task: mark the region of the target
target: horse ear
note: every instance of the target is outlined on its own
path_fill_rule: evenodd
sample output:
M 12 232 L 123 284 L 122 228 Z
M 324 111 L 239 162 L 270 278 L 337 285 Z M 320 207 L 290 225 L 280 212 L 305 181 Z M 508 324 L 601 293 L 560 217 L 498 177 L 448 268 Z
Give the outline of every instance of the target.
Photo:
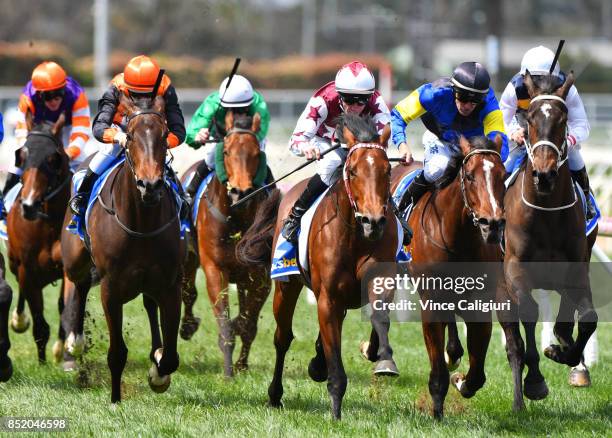
M 163 97 L 158 95 L 154 100 L 153 103 L 153 107 L 154 111 L 164 114 L 165 112 L 165 101 Z
M 525 73 L 524 76 L 524 81 L 523 81 L 527 89 L 528 93 L 530 97 L 534 97 L 538 92 L 539 90 L 533 81 L 533 79 L 528 69 Z
M 26 126 L 28 132 L 32 130 L 34 125 L 34 122 L 32 112 L 28 109 L 26 112 L 25 116 L 25 120 Z
M 233 128 L 234 122 L 234 116 L 233 111 L 229 110 L 228 110 L 225 117 L 225 128 L 226 132 L 228 132 Z
M 469 141 L 463 136 L 461 136 L 459 140 L 459 143 L 463 156 L 466 156 L 471 150 L 471 145 Z
M 351 147 L 357 142 L 353 133 L 345 126 L 343 129 L 342 133 L 344 141 L 348 146 L 349 148 Z
M 129 97 L 123 93 L 121 93 L 119 103 L 120 101 L 120 105 L 124 108 L 125 114 L 126 116 L 130 116 L 131 114 L 137 110 L 137 108 Z
M 501 154 L 501 150 L 503 145 L 503 140 L 501 134 L 497 134 L 494 139 L 493 143 L 495 146 L 496 153 L 497 152 Z
M 386 147 L 391 134 L 391 129 L 390 124 L 386 124 L 379 138 L 379 142 L 381 145 Z
M 56 137 L 60 137 L 59 136 L 66 122 L 66 119 L 65 112 L 62 112 L 58 118 L 58 119 L 52 127 L 51 130 L 52 134 Z
M 259 113 L 255 113 L 255 114 L 253 117 L 251 130 L 256 133 L 259 132 L 261 124 L 261 117 Z
M 568 94 L 570 89 L 574 83 L 575 81 L 573 70 L 570 72 L 562 86 L 557 90 L 555 94 L 560 97 L 564 99 L 566 98 Z

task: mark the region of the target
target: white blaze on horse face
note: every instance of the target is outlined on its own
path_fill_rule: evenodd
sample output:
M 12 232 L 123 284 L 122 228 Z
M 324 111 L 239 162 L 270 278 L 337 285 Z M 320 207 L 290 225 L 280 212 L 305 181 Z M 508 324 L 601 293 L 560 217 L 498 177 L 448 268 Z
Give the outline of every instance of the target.
M 540 109 L 541 111 L 547 119 L 550 115 L 550 111 L 552 108 L 552 106 L 548 103 L 546 103 L 542 105 Z
M 485 174 L 486 184 L 487 190 L 489 194 L 490 201 L 493 211 L 493 215 L 495 215 L 497 211 L 498 207 L 496 200 L 493 193 L 492 181 L 491 174 L 491 170 L 494 166 L 494 163 L 486 159 L 483 159 L 483 167 Z
M 374 164 L 374 160 L 372 156 L 367 156 L 366 160 L 372 167 Z

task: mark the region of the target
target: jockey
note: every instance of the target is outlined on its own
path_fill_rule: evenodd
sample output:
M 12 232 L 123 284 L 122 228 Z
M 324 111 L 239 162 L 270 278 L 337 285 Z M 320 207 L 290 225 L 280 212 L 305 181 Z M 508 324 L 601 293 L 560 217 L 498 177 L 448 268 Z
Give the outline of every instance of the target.
M 10 168 L 2 194 L 6 195 L 11 188 L 18 182 L 22 173 L 20 158 L 20 150 L 25 143 L 28 132 L 26 115 L 29 111 L 35 124 L 47 122 L 55 123 L 63 112 L 66 118 L 66 127 L 71 128 L 63 130 L 66 134 L 63 143 L 68 145 L 64 150 L 72 162 L 80 156 L 82 150 L 90 137 L 90 110 L 88 101 L 83 89 L 73 78 L 69 77 L 61 66 L 54 62 L 43 62 L 34 69 L 30 80 L 24 88 L 18 103 L 18 118 L 15 130 L 15 165 Z
M 304 156 L 308 159 L 319 159 L 322 152 L 330 148 L 335 136 L 338 118 L 344 111 L 372 117 L 380 134 L 390 121 L 389 110 L 381 95 L 375 88 L 375 78 L 364 63 L 354 61 L 343 66 L 337 73 L 334 81 L 328 83 L 314 93 L 298 121 L 289 142 L 289 148 L 296 156 Z M 298 233 L 301 218 L 315 200 L 331 185 L 336 169 L 343 165 L 349 151 L 345 148 L 340 148 L 324 156 L 318 164 L 317 172 L 309 181 L 306 187 L 294 204 L 283 226 L 282 233 L 286 240 L 294 244 L 297 243 Z
M 407 144 L 405 130 L 408 123 L 420 117 L 427 130 L 422 139 L 425 150 L 423 169 L 410 184 L 399 203 L 399 209 L 403 211 L 411 204 L 415 205 L 418 200 L 444 173 L 451 159 L 461 154 L 458 144 L 460 136 L 468 138 L 484 135 L 492 140 L 499 134 L 503 140 L 501 155 L 504 161 L 508 153 L 507 138 L 505 134 L 502 116 L 494 91 L 490 87 L 490 77 L 487 71 L 479 62 L 464 62 L 455 69 L 451 78 L 445 77 L 419 87 L 398 104 L 391 112 L 393 141 L 399 148 L 401 155 L 408 164 L 413 161 L 411 150 Z
M 202 182 L 215 166 L 215 154 L 217 142 L 205 143 L 209 138 L 218 139 L 222 143 L 222 138 L 226 135 L 224 122 L 227 111 L 235 113 L 244 113 L 252 116 L 257 112 L 261 118 L 260 130 L 256 134 L 261 150 L 265 150 L 266 136 L 268 131 L 270 116 L 266 103 L 261 94 L 254 90 L 250 82 L 244 77 L 240 75 L 234 75 L 228 89 L 227 84 L 229 78 L 225 78 L 221 84 L 218 92 L 214 92 L 207 97 L 194 114 L 187 128 L 186 142 L 190 147 L 197 149 L 204 145 L 205 157 L 198 167 L 186 191 L 192 199 Z
M 543 46 L 539 46 L 528 50 L 522 58 L 520 72 L 515 75 L 508 84 L 503 93 L 500 100 L 500 106 L 508 134 L 511 140 L 516 143 L 517 147 L 513 148 L 505 163 L 507 170 L 511 171 L 515 161 L 523 156 L 525 152 L 525 130 L 526 122 L 522 122 L 530 103 L 529 94 L 523 81 L 525 72 L 529 71 L 536 86 L 541 76 L 548 75 L 555 55 L 551 50 Z M 568 130 L 566 140 L 568 148 L 568 163 L 572 177 L 580 186 L 585 194 L 587 205 L 587 219 L 594 217 L 596 212 L 589 195 L 589 181 L 585 164 L 580 152 L 581 144 L 588 139 L 590 128 L 584 106 L 576 88 L 573 84 L 565 100 L 568 112 L 567 119 Z M 565 75 L 560 69 L 559 63 L 557 63 L 552 75 L 558 78 L 558 85 L 561 86 L 565 81 Z
M 90 162 L 85 176 L 76 195 L 70 200 L 70 207 L 74 214 L 82 214 L 86 207 L 93 186 L 98 177 L 106 171 L 108 167 L 123 151 L 127 143 L 127 135 L 124 131 L 126 124 L 124 110 L 120 104 L 121 94 L 138 99 L 152 96 L 154 86 L 160 71 L 157 62 L 145 55 L 133 57 L 126 66 L 123 73 L 116 75 L 98 103 L 98 112 L 93 122 L 93 133 L 96 139 L 104 144 Z M 165 103 L 165 113 L 169 132 L 167 138 L 168 148 L 174 148 L 183 142 L 185 135 L 184 119 L 175 90 L 168 75 L 164 75 L 157 91 L 157 96 L 163 96 Z M 169 172 L 171 177 L 174 172 Z M 186 211 L 181 211 L 182 216 Z

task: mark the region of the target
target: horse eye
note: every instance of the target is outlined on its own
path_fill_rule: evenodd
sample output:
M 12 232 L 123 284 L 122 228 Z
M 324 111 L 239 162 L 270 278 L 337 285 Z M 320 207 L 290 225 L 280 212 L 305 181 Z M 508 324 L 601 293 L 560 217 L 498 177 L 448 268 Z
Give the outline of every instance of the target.
M 473 174 L 471 173 L 466 173 L 466 179 L 471 182 L 474 182 L 475 180 L 475 178 Z
M 350 177 L 355 177 L 357 176 L 356 172 L 353 168 L 349 168 L 348 172 Z

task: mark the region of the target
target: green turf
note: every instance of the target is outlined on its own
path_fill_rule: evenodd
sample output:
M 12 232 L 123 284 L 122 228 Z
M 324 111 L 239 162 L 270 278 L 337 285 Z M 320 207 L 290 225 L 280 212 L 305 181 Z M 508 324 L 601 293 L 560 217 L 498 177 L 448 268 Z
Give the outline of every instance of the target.
M 201 293 L 195 309 L 203 319 L 202 326 L 191 341 L 179 341 L 180 368 L 172 377 L 172 385 L 165 394 L 153 394 L 147 383 L 149 340 L 148 325 L 141 298 L 136 299 L 125 307 L 125 339 L 129 349 L 128 360 L 123 376 L 123 402 L 116 407 L 110 404 L 110 376 L 106 364 L 107 332 L 97 288 L 89 296 L 87 328 L 91 344 L 80 373 L 65 373 L 51 361 L 51 347 L 57 332 L 58 318 L 56 308 L 58 286 L 45 289 L 46 317 L 52 328 L 52 338 L 47 349 L 49 364 L 38 365 L 31 330 L 21 335 L 11 332 L 12 351 L 15 373 L 11 381 L 0 385 L 0 416 L 66 417 L 72 434 L 104 436 L 305 436 L 342 435 L 365 436 L 443 436 L 538 435 L 559 436 L 610 435 L 612 414 L 609 347 L 612 341 L 611 324 L 599 324 L 600 361 L 591 371 L 593 387 L 585 389 L 571 389 L 567 383 L 568 369 L 543 358 L 541 362 L 550 390 L 548 399 L 537 402 L 526 401 L 527 409 L 520 413 L 511 412 L 512 387 L 510 370 L 500 340 L 499 327 L 495 327 L 487 361 L 487 384 L 472 400 L 462 399 L 452 387 L 446 400 L 444 421 L 436 422 L 430 415 L 431 403 L 427 388 L 429 368 L 419 323 L 393 324 L 390 335 L 401 377 L 392 380 L 372 378 L 370 363 L 363 361 L 358 352 L 358 342 L 369 334 L 369 324 L 363 322 L 358 311 L 350 311 L 344 326 L 343 356 L 349 382 L 344 402 L 342 422 L 331 421 L 326 385 L 313 382 L 306 375 L 318 328 L 315 308 L 306 303 L 305 294 L 300 298 L 294 324 L 295 339 L 286 360 L 284 410 L 266 408 L 267 388 L 273 371 L 274 351 L 272 340 L 274 326 L 270 298 L 264 309 L 250 359 L 251 369 L 229 380 L 222 376 L 222 360 L 217 345 L 217 329 L 205 294 Z M 14 277 L 9 273 L 8 279 L 17 294 Z M 232 292 L 232 309 L 235 315 L 236 299 Z M 467 371 L 465 360 L 460 370 Z M 202 291 L 201 275 L 198 288 Z

